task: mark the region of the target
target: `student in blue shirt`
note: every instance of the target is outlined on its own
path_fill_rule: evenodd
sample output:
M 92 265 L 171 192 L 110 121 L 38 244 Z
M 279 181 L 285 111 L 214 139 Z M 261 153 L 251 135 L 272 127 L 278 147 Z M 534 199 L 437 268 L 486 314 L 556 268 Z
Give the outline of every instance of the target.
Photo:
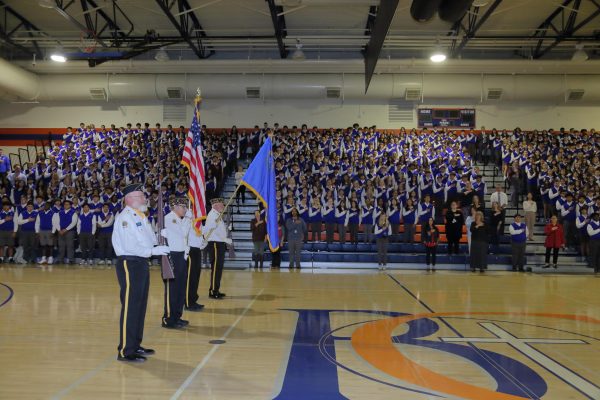
M 409 198 L 402 212 L 402 217 L 404 225 L 404 243 L 414 243 L 415 228 L 416 216 L 416 210 L 414 206 L 413 200 Z
M 3 154 L 3 149 L 0 148 L 0 179 L 4 187 L 7 187 L 8 185 L 7 175 L 11 170 L 10 160 L 9 157 Z
M 31 263 L 35 262 L 35 243 L 36 239 L 35 226 L 38 212 L 34 208 L 34 204 L 30 201 L 26 203 L 26 208 L 18 215 L 17 220 L 19 227 L 19 241 L 23 248 L 23 259 L 19 262 Z
M 0 263 L 3 263 L 6 255 L 8 256 L 8 262 L 13 263 L 14 261 L 13 257 L 14 253 L 14 242 L 17 230 L 17 226 L 14 221 L 15 213 L 11 203 L 8 201 L 3 201 L 2 205 L 2 209 L 0 212 Z M 6 253 L 5 252 L 5 247 L 7 248 Z

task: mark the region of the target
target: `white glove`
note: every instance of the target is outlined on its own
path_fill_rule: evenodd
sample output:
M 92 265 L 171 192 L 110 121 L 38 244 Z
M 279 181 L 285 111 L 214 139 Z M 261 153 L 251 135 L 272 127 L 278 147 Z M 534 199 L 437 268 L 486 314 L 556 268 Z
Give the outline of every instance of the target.
M 190 220 L 193 216 L 192 211 L 189 209 L 188 209 L 185 215 L 186 218 L 190 218 Z
M 167 234 L 168 234 L 166 229 L 162 229 L 160 232 L 160 233 L 163 238 L 167 238 Z
M 156 246 L 152 248 L 151 253 L 153 256 L 157 256 L 166 255 L 169 253 L 169 247 L 167 246 Z
M 231 224 L 228 225 L 228 229 L 230 232 L 233 228 L 233 225 Z
M 187 246 L 184 252 L 184 259 L 187 260 L 188 260 L 190 248 L 188 247 Z
M 232 240 L 231 238 L 226 238 L 225 241 L 226 244 L 231 245 L 233 241 Z

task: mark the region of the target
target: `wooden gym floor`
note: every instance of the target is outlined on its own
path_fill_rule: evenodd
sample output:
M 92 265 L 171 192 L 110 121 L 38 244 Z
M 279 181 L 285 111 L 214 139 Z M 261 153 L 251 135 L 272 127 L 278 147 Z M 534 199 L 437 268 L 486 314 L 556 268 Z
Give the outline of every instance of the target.
M 391 399 L 600 399 L 600 280 L 590 275 L 519 274 L 504 272 L 485 273 L 402 271 L 383 272 L 331 271 L 274 272 L 224 271 L 222 290 L 229 296 L 222 301 L 206 299 L 208 271 L 202 270 L 200 295 L 206 309 L 199 313 L 183 312 L 191 327 L 181 332 L 160 328 L 163 303 L 162 283 L 157 269 L 152 270 L 144 343 L 158 352 L 144 364 L 133 365 L 116 362 L 119 308 L 118 287 L 114 270 L 56 266 L 51 270 L 3 265 L 0 270 L 0 399 Z

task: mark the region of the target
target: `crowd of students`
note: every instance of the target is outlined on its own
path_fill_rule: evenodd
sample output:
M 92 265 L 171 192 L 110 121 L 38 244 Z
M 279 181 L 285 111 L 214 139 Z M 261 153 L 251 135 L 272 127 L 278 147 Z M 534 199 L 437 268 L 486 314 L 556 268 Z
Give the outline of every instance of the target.
M 504 231 L 505 210 L 509 206 L 508 187 L 511 205 L 524 211 L 527 238 L 532 239 L 535 221 L 556 215 L 564 231 L 564 243 L 588 255 L 594 235 L 588 233 L 591 216 L 600 211 L 600 136 L 594 131 L 538 131 L 524 132 L 519 129 L 478 133 L 467 131 L 402 129 L 398 132 L 387 132 L 374 127 L 362 128 L 357 125 L 343 129 L 267 126 L 239 131 L 235 126 L 223 132 L 210 132 L 203 127 L 202 142 L 206 167 L 206 197 L 210 198 L 221 192 L 226 177 L 238 170 L 238 160 L 253 157 L 269 132 L 273 132 L 278 207 L 285 238 L 290 239 L 286 221 L 296 212 L 305 225 L 301 241 L 334 241 L 359 243 L 359 232 L 364 243 L 377 242 L 380 268 L 387 265 L 387 242 L 392 241 L 415 243 L 416 226 L 421 224 L 421 241 L 428 244 L 426 251 L 435 266 L 433 244 L 440 240 L 439 226 L 444 223 L 449 255 L 458 253 L 465 223 L 470 247 L 484 239 L 496 245 Z M 57 244 L 61 261 L 73 262 L 75 237 L 82 252 L 83 262 L 89 263 L 91 258 L 110 261 L 112 251 L 106 237 L 110 234 L 112 221 L 121 208 L 121 189 L 127 184 L 141 182 L 150 201 L 149 219 L 156 219 L 158 194 L 162 192 L 167 205 L 169 197 L 186 195 L 188 181 L 187 170 L 179 163 L 187 133 L 184 127 L 137 125 L 98 127 L 81 123 L 78 129 L 69 128 L 63 140 L 33 162 L 7 169 L 0 163 L 2 210 L 0 217 L 0 260 L 13 257 L 15 237 L 23 248 L 23 261 L 52 262 L 52 248 Z M 489 191 L 476 162 L 495 165 L 506 183 L 497 186 L 486 205 L 485 196 Z M 478 231 L 483 223 L 486 227 L 484 236 Z M 520 199 L 526 193 L 529 197 L 521 206 Z M 244 199 L 246 193 L 241 192 L 237 202 Z

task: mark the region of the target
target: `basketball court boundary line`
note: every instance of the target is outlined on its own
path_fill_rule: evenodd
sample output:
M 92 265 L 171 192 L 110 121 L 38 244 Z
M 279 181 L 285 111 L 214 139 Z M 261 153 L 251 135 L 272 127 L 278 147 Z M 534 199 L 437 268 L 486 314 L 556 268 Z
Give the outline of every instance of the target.
M 178 389 L 170 398 L 171 400 L 175 400 L 179 398 L 196 377 L 201 370 L 208 362 L 212 356 L 217 350 L 221 344 L 214 344 L 212 349 L 207 353 L 196 367 L 188 377 L 181 385 Z M 218 340 L 225 340 L 231 332 L 241 320 L 250 309 L 254 303 L 264 290 L 263 287 L 253 298 L 243 311 L 234 322 Z
M 4 306 L 5 305 L 13 298 L 14 294 L 14 290 L 9 286 L 3 283 L 0 283 L 0 284 L 8 289 L 9 293 L 8 297 L 1 303 L 0 302 L 0 307 Z

